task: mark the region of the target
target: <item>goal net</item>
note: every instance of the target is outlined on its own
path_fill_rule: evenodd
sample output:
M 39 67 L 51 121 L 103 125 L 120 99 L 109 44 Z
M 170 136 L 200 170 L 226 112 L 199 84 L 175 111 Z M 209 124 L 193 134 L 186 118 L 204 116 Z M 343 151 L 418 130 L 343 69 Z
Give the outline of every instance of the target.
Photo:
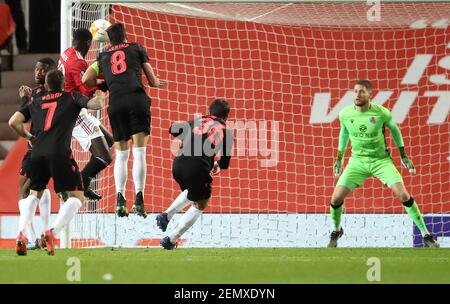
M 428 227 L 446 248 L 450 244 L 450 172 L 449 135 L 450 83 L 449 30 L 447 24 L 450 8 L 449 3 L 413 3 L 409 1 L 380 4 L 376 1 L 330 3 L 160 3 L 75 1 L 69 4 L 70 30 L 80 27 L 88 28 L 92 21 L 101 18 L 126 24 L 128 41 L 137 41 L 146 47 L 152 66 L 160 78 L 170 82 L 162 89 L 146 88 L 152 102 L 151 134 L 147 148 L 147 178 L 145 190 L 145 207 L 149 215 L 145 220 L 130 212 L 129 218 L 119 218 L 114 214 L 116 197 L 112 165 L 101 173 L 94 183 L 103 200 L 86 204 L 71 224 L 72 246 L 156 246 L 164 235 L 157 227 L 155 216 L 169 206 L 181 191 L 171 177 L 171 168 L 177 144 L 167 132 L 172 122 L 192 119 L 196 114 L 207 113 L 208 105 L 216 97 L 226 98 L 232 107 L 228 124 L 236 132 L 231 167 L 214 179 L 212 198 L 202 217 L 183 237 L 181 247 L 326 247 L 332 226 L 329 216 L 329 203 L 336 181 L 332 167 L 336 156 L 339 130 L 338 111 L 352 102 L 352 88 L 356 79 L 370 79 L 374 86 L 373 101 L 390 109 L 402 132 L 407 151 L 417 168 L 417 174 L 411 175 L 401 166 L 399 154 L 388 132 L 386 138 L 395 164 L 403 176 L 406 187 L 421 207 Z M 370 178 L 346 198 L 342 225 L 346 232 L 339 245 L 345 247 L 421 247 L 422 238 L 398 200 L 378 179 Z M 126 199 L 129 210 L 134 200 L 130 157 Z M 91 157 L 74 143 L 75 157 L 82 168 Z M 94 44 L 86 59 L 92 62 L 103 45 Z M 99 114 L 104 125 L 110 127 L 105 109 Z M 168 231 L 176 227 L 180 214 L 169 223 Z M 345 164 L 351 154 L 347 151 Z

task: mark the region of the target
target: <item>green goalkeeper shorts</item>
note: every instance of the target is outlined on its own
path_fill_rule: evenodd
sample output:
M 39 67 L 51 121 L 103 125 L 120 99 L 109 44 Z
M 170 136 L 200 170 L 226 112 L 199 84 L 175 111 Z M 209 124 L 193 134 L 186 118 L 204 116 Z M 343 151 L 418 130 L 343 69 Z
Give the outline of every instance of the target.
M 351 190 L 363 184 L 366 179 L 372 176 L 374 176 L 380 180 L 390 188 L 394 184 L 398 182 L 403 182 L 402 177 L 392 161 L 391 157 L 380 158 L 364 157 L 355 157 L 351 156 L 343 173 L 337 182 L 337 186 L 345 186 Z

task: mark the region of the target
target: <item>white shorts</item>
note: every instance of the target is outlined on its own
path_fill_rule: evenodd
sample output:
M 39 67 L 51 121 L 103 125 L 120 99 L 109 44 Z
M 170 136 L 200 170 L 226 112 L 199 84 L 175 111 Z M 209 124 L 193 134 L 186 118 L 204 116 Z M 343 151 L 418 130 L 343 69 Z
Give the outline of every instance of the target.
M 101 123 L 97 118 L 88 113 L 84 107 L 80 112 L 73 130 L 72 135 L 78 142 L 84 151 L 89 151 L 93 139 L 100 137 L 104 135 L 99 127 Z

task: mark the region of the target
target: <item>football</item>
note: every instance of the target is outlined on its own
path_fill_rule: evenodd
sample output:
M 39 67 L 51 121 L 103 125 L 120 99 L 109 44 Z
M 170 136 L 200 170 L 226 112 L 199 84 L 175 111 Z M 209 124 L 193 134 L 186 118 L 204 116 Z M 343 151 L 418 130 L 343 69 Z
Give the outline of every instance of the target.
M 105 42 L 109 41 L 109 38 L 107 33 L 106 30 L 112 24 L 108 21 L 103 19 L 99 19 L 95 21 L 91 24 L 90 29 L 89 29 L 93 37 L 93 40 L 100 42 Z

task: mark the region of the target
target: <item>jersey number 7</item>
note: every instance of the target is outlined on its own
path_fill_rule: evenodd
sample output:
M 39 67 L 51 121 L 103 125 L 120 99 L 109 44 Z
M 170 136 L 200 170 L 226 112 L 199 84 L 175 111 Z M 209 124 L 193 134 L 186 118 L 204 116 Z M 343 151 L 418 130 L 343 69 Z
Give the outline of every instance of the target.
M 111 57 L 111 70 L 113 75 L 117 75 L 125 73 L 127 69 L 126 61 L 125 60 L 126 56 L 124 52 L 125 51 L 119 50 L 115 52 L 114 52 Z
M 48 131 L 51 127 L 52 121 L 58 104 L 56 103 L 58 102 L 52 102 L 50 103 L 43 103 L 41 106 L 42 109 L 48 109 L 47 113 L 46 114 L 45 122 L 44 131 Z

